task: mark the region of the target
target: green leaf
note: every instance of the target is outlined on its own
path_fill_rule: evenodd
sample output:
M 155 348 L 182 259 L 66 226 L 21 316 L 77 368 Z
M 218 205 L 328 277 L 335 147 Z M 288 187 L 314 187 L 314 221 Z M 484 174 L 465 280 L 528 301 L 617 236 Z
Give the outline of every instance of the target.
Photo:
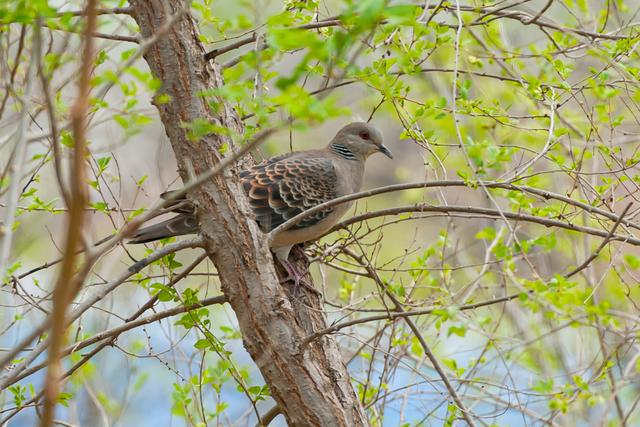
M 111 160 L 111 157 L 110 156 L 99 158 L 95 161 L 98 165 L 99 169 L 99 173 L 102 173 L 108 166 Z
M 422 9 L 414 5 L 393 5 L 391 6 L 386 6 L 384 9 L 384 15 L 386 18 L 386 24 L 392 26 L 412 24 L 415 23 L 416 14 L 420 13 Z
M 458 326 L 454 325 L 448 328 L 447 334 L 448 336 L 455 335 L 462 337 L 466 336 L 467 328 L 465 325 L 462 325 Z
M 491 227 L 487 227 L 482 230 L 482 231 L 478 232 L 475 236 L 476 239 L 487 240 L 493 240 L 497 234 L 496 230 Z
M 195 348 L 198 349 L 207 349 L 211 348 L 211 344 L 209 340 L 207 339 L 199 339 L 194 345 Z
M 636 270 L 640 268 L 640 257 L 632 254 L 625 254 L 624 256 L 624 260 L 632 269 Z
M 108 204 L 105 202 L 95 202 L 97 203 L 92 203 L 90 206 L 95 209 L 101 212 L 107 213 L 108 211 Z

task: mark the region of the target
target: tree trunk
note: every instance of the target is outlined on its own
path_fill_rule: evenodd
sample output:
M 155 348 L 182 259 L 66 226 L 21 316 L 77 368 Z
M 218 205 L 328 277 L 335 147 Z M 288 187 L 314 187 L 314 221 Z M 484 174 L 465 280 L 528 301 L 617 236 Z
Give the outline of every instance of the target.
M 306 336 L 327 326 L 320 299 L 304 289 L 297 290 L 306 297 L 303 305 L 299 296 L 290 299 L 289 289 L 279 284 L 272 258 L 265 239 L 252 219 L 249 206 L 232 168 L 208 181 L 189 195 L 196 208 L 202 234 L 206 241 L 210 257 L 219 272 L 222 288 L 238 319 L 245 347 L 259 368 L 288 423 L 293 426 L 360 426 L 369 424 L 355 393 L 335 340 L 327 335 L 302 349 L 300 345 Z M 205 99 L 198 95 L 203 90 L 220 87 L 223 83 L 218 66 L 204 59 L 205 52 L 198 38 L 198 30 L 189 14 L 185 14 L 144 55 L 152 72 L 162 83 L 161 93 L 170 95 L 170 102 L 156 105 L 177 159 L 181 176 L 186 181 L 190 170 L 198 176 L 220 161 L 219 147 L 233 142 L 223 135 L 209 135 L 196 141 L 190 141 L 181 123 L 204 119 L 242 134 L 243 126 L 231 106 L 220 99 L 216 111 L 212 110 Z M 130 0 L 143 38 L 151 37 L 173 13 L 185 3 L 177 0 L 163 1 Z

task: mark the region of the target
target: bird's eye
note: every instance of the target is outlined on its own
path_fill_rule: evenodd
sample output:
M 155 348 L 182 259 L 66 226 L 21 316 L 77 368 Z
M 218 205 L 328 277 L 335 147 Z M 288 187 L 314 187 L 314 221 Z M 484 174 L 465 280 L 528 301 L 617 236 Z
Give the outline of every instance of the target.
M 363 131 L 359 134 L 361 138 L 365 140 L 369 140 L 370 139 L 370 135 L 369 132 L 365 131 Z

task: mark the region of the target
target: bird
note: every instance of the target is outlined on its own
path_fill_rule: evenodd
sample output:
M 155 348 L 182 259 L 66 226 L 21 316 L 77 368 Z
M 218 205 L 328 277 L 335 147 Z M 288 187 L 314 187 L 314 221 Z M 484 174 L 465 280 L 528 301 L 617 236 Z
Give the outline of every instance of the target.
M 341 128 L 325 148 L 291 152 L 271 157 L 239 173 L 240 181 L 260 229 L 266 233 L 306 210 L 339 197 L 358 192 L 362 185 L 366 160 L 374 153 L 381 153 L 393 160 L 393 155 L 383 142 L 383 135 L 374 125 L 364 122 L 353 122 Z M 315 240 L 332 228 L 349 209 L 352 201 L 327 208 L 301 220 L 287 229 L 277 233 L 270 242 L 271 249 L 289 275 L 285 280 L 293 279 L 295 283 L 304 283 L 303 278 L 306 273 L 300 273 L 288 259 L 291 250 L 294 245 Z M 175 236 L 198 233 L 199 228 L 193 207 L 184 197 L 173 202 L 167 209 L 177 215 L 162 222 L 139 229 L 128 242 L 136 244 L 144 243 Z M 164 199 L 171 199 L 173 194 L 169 191 L 160 195 Z

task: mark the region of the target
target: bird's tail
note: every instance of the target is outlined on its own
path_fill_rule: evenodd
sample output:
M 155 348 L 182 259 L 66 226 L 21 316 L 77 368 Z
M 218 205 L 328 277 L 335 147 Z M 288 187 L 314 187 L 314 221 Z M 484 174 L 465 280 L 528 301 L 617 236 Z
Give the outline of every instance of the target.
M 156 224 L 141 228 L 136 233 L 128 242 L 135 244 L 145 243 L 166 238 L 188 234 L 196 233 L 198 229 L 197 221 L 193 215 L 189 215 L 181 214 Z

